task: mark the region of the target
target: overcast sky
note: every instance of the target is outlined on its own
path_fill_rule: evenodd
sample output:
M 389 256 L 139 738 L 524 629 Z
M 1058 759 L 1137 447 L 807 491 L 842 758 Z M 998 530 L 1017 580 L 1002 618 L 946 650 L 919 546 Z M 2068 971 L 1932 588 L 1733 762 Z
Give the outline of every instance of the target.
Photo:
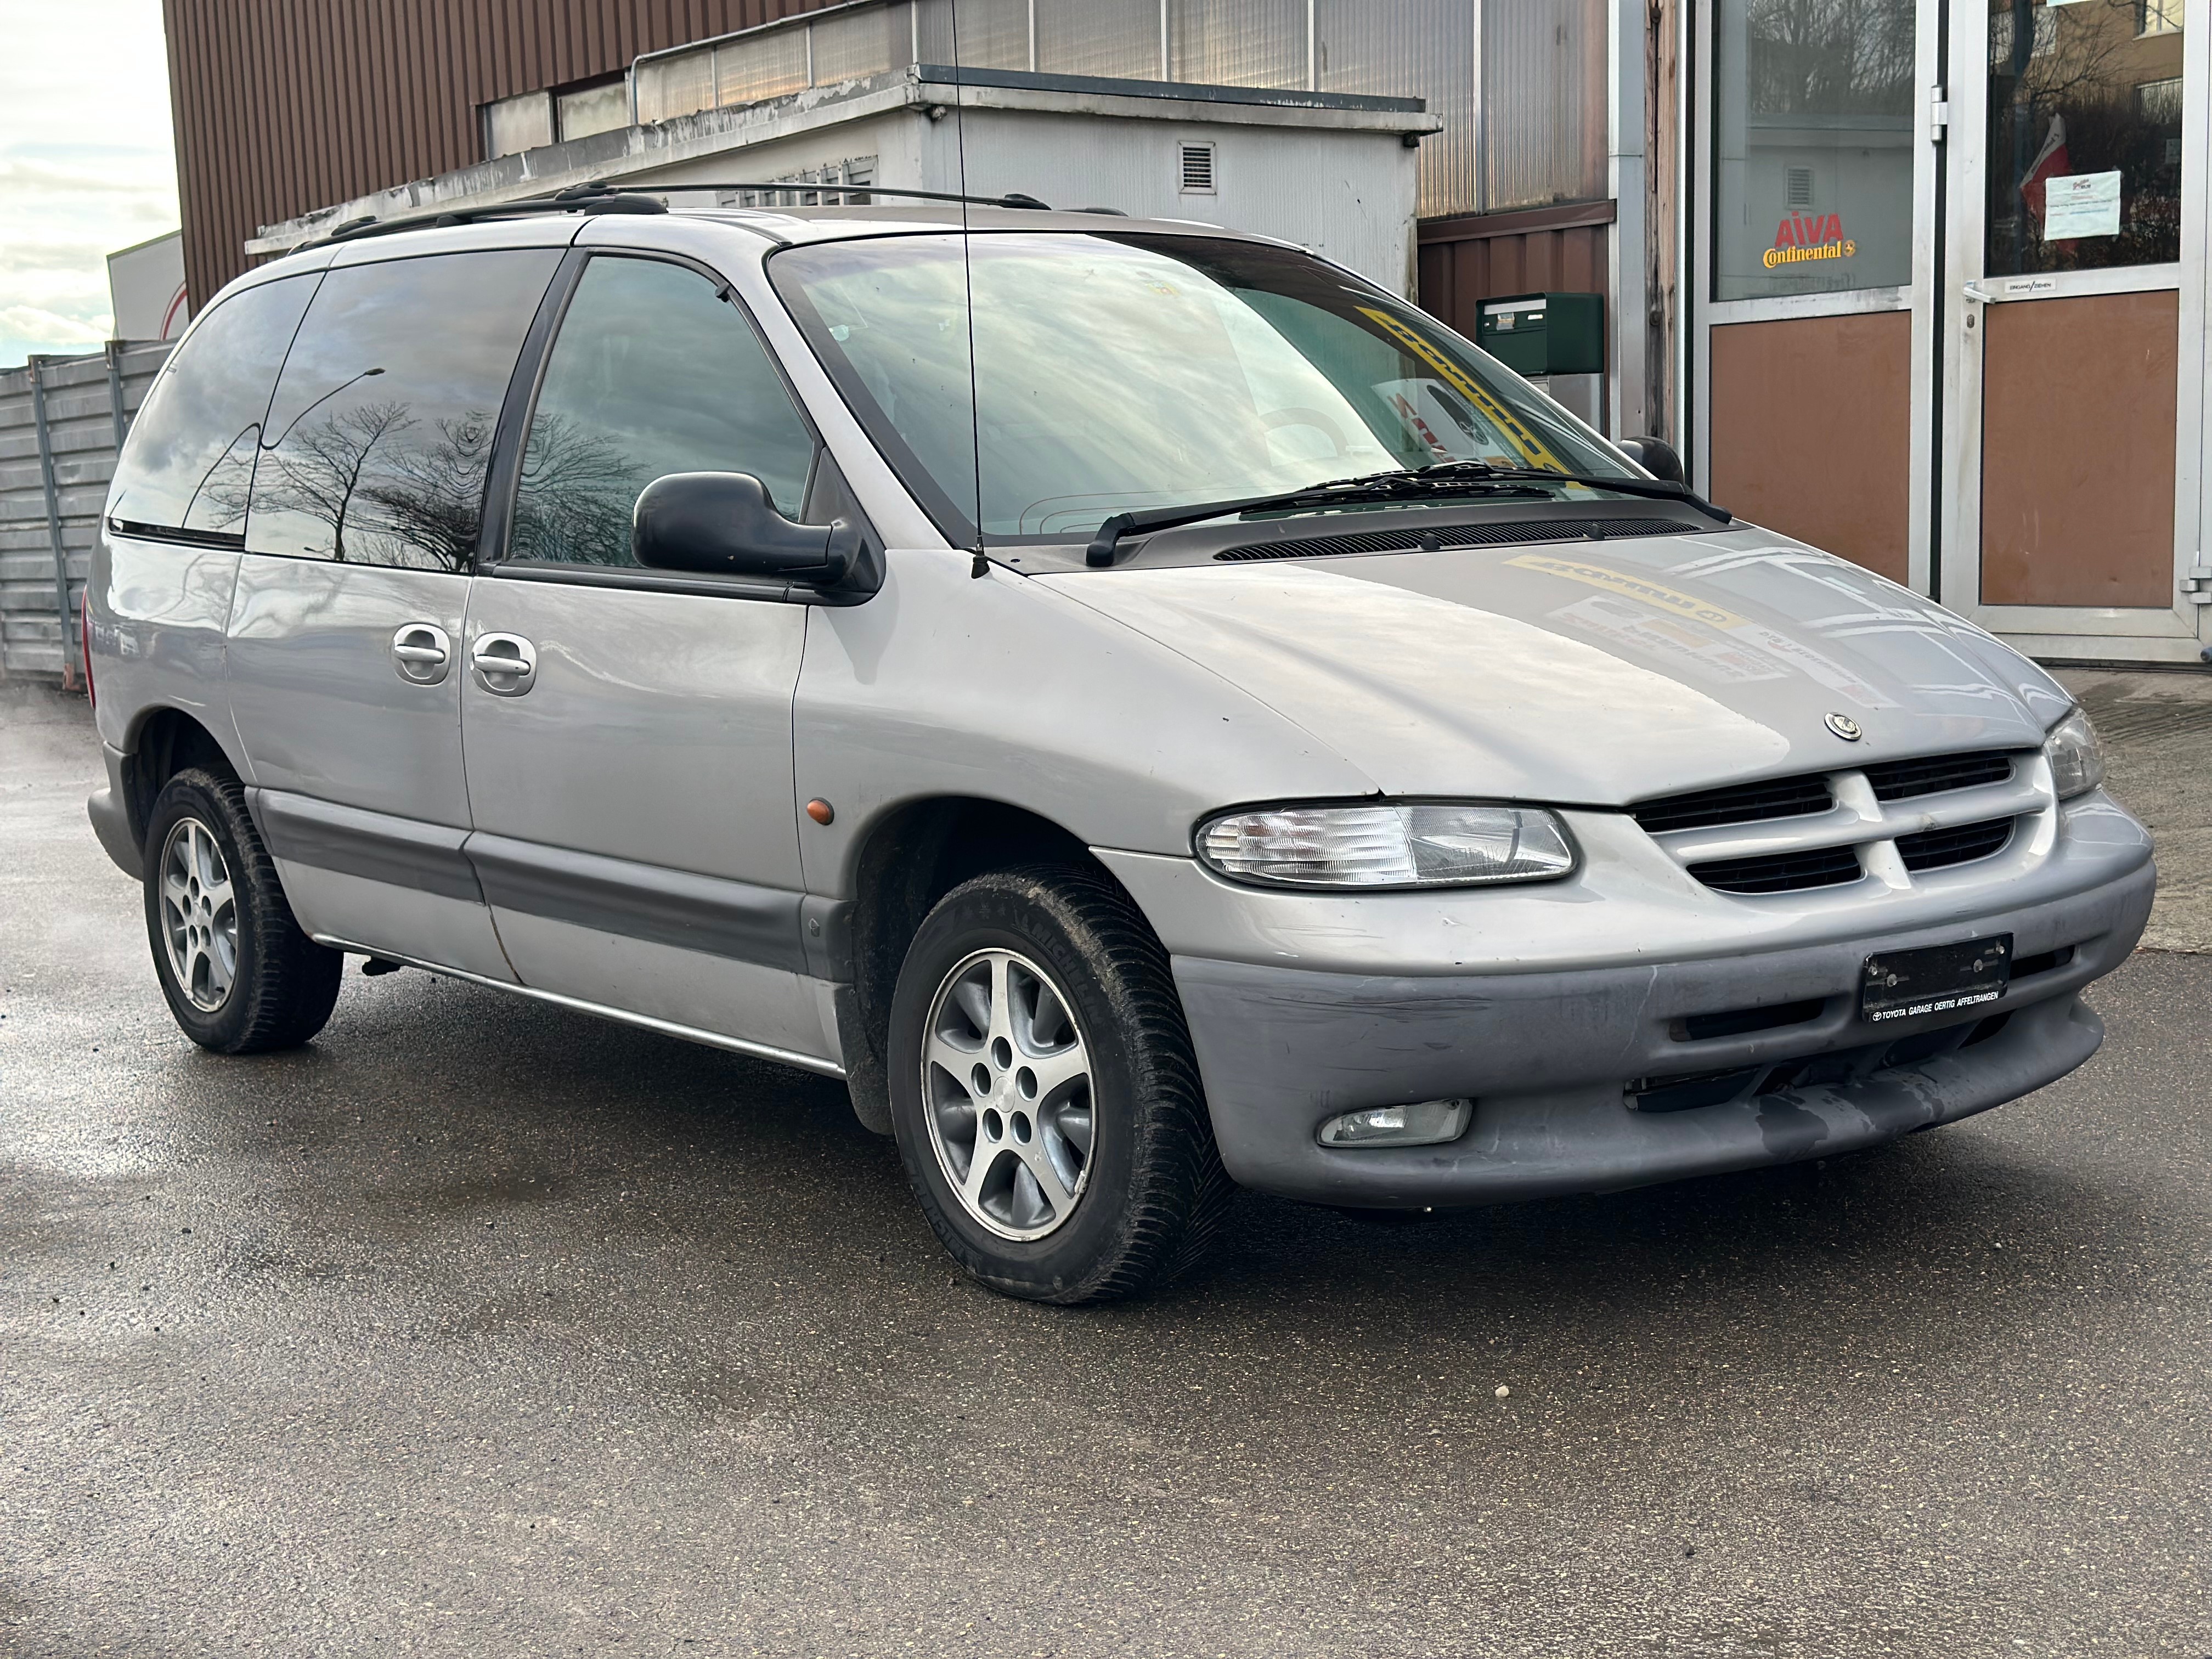
M 161 0 L 0 0 L 0 367 L 19 364 L 30 353 L 95 350 L 112 327 L 105 255 L 174 228 L 179 224 Z

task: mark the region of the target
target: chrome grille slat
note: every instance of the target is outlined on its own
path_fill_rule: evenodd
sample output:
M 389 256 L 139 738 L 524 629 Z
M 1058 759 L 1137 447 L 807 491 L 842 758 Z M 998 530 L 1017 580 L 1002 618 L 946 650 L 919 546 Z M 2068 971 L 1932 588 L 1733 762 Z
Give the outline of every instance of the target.
M 1684 864 L 1808 852 L 1838 846 L 1859 845 L 2037 811 L 2046 803 L 2033 784 L 2012 782 L 1948 793 L 1940 801 L 1923 797 L 1906 808 L 1885 807 L 1872 820 L 1845 805 L 1817 815 L 1657 835 L 1654 838 Z
M 1996 857 L 2019 842 L 2022 821 L 2055 809 L 2045 768 L 2021 764 L 2033 751 L 1985 750 L 1911 759 L 1685 793 L 1638 804 L 1628 809 L 1656 842 L 1700 883 L 1717 890 L 1752 896 L 1839 887 L 1875 873 L 1892 886 Z

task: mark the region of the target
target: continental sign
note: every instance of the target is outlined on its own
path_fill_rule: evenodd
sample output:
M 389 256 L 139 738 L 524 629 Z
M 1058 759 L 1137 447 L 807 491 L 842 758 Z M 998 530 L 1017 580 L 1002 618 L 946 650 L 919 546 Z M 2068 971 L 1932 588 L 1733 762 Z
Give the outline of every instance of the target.
M 1792 215 L 1779 223 L 1773 245 L 1763 252 L 1762 262 L 1768 270 L 1810 261 L 1850 258 L 1856 255 L 1856 241 L 1844 236 L 1841 215 Z

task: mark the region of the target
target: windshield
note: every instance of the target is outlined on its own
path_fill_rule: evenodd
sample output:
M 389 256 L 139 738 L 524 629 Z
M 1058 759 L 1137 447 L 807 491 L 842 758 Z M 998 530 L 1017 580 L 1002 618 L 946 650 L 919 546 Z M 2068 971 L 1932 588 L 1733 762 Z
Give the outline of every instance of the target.
M 1501 365 L 1425 314 L 1296 250 L 1225 240 L 1128 234 L 1022 233 L 973 236 L 966 270 L 957 234 L 872 239 L 790 248 L 770 262 L 774 282 L 856 413 L 949 537 L 972 543 L 978 517 L 986 539 L 1085 537 L 1115 514 L 1281 493 L 1334 478 L 1462 461 L 1632 478 L 1621 459 Z M 969 296 L 972 286 L 974 420 L 970 419 Z

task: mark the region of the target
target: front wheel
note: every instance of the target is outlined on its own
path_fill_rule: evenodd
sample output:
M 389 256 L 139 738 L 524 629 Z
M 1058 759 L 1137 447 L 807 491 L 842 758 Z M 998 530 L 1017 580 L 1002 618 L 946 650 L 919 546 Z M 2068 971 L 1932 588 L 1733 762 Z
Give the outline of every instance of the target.
M 892 1003 L 890 1050 L 894 1128 L 910 1182 L 945 1248 L 979 1281 L 1008 1295 L 1067 1305 L 1127 1297 L 1173 1275 L 1202 1250 L 1231 1191 L 1214 1145 L 1184 1021 L 1163 949 L 1126 896 L 1104 878 L 1079 868 L 1041 867 L 984 874 L 953 890 L 928 915 L 907 954 Z
M 222 1054 L 242 1054 L 297 1046 L 319 1032 L 334 1007 L 343 969 L 343 953 L 315 944 L 299 929 L 234 777 L 193 768 L 172 777 L 155 799 L 144 844 L 145 909 L 152 953 L 162 990 L 179 1027 L 197 1044 Z

